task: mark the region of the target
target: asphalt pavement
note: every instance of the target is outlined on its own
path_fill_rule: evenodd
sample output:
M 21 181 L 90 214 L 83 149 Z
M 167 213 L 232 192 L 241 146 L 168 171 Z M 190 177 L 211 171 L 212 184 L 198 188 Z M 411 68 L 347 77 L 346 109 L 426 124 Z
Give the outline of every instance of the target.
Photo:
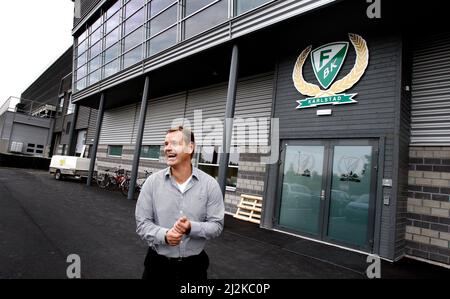
M 0 167 L 0 279 L 46 278 L 67 279 L 68 255 L 77 254 L 81 260 L 81 277 L 85 279 L 137 279 L 141 277 L 147 245 L 136 236 L 134 215 L 135 201 L 128 200 L 118 192 L 99 189 L 97 186 L 87 187 L 83 182 L 75 180 L 56 181 L 48 172 L 42 171 Z M 367 256 L 313 242 L 276 232 L 260 229 L 257 225 L 241 221 L 227 215 L 225 222 L 225 229 L 220 237 L 208 243 L 206 250 L 210 257 L 209 279 L 337 279 L 348 278 L 361 279 L 366 278 Z M 382 278 L 450 278 L 450 270 L 416 261 L 405 259 L 395 264 L 383 262 L 381 268 Z

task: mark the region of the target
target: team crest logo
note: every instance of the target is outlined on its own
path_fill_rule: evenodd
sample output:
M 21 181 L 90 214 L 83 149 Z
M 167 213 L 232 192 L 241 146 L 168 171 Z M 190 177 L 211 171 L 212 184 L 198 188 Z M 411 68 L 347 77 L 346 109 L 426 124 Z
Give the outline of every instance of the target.
M 355 49 L 357 55 L 355 65 L 348 75 L 338 81 L 334 82 L 340 71 L 345 61 L 349 47 L 349 42 L 338 42 L 325 45 L 312 51 L 312 46 L 307 47 L 299 56 L 295 65 L 293 76 L 294 85 L 299 92 L 309 98 L 297 101 L 299 105 L 296 109 L 301 109 L 312 108 L 324 105 L 336 105 L 358 103 L 353 98 L 358 94 L 348 94 L 342 93 L 354 86 L 361 78 L 367 69 L 369 58 L 369 52 L 366 41 L 360 36 L 355 34 L 349 34 L 350 40 Z M 320 86 L 306 82 L 303 76 L 303 66 L 310 55 L 314 73 L 323 90 Z

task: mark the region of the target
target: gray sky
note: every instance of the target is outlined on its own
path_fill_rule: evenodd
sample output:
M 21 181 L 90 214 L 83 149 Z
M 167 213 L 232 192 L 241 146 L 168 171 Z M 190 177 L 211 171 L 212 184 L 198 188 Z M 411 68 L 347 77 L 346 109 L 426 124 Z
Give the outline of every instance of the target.
M 0 54 L 0 108 L 9 96 L 19 96 L 33 82 L 55 61 L 70 47 L 73 42 L 71 32 L 73 21 L 74 5 L 71 0 L 21 0 L 17 1 L 2 1 L 0 13 L 0 35 L 1 39 Z

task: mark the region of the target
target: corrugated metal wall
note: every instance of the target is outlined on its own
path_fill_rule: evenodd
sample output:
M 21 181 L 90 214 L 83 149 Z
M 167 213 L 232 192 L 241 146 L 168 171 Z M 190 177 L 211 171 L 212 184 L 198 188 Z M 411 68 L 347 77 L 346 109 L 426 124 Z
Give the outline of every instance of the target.
M 92 109 L 88 107 L 80 106 L 77 120 L 76 125 L 76 130 L 85 129 L 89 126 L 90 109 Z
M 175 124 L 173 123 L 176 119 L 180 119 L 184 118 L 186 94 L 182 93 L 166 97 L 155 99 L 151 99 L 148 104 L 143 140 L 143 144 L 148 145 L 162 145 L 164 141 L 167 130 L 172 126 L 177 125 L 181 125 L 183 121 L 179 121 Z M 138 114 L 136 118 L 139 118 Z
M 133 138 L 133 133 L 135 129 L 135 124 L 137 104 L 127 106 L 118 108 L 110 110 L 104 112 L 104 116 L 100 136 L 99 144 L 113 145 L 117 144 L 122 145 L 128 144 L 132 144 Z
M 98 110 L 91 109 L 90 112 L 88 124 L 88 128 L 86 140 L 86 144 L 88 145 L 92 145 L 95 137 L 96 126 L 98 115 Z
M 18 123 L 14 123 L 11 136 L 11 142 L 15 141 L 16 142 L 22 142 L 24 145 L 25 150 L 28 143 L 38 145 L 47 146 L 48 142 L 48 136 L 49 128 L 39 127 L 31 125 Z
M 411 145 L 416 146 L 446 146 L 450 145 L 450 33 L 431 36 L 417 42 L 414 50 L 412 90 L 412 120 Z
M 151 99 L 148 104 L 143 140 L 143 145 L 162 145 L 167 131 L 171 127 L 178 125 L 190 126 L 196 135 L 196 140 L 200 141 L 194 122 L 194 111 L 201 111 L 203 127 L 202 136 L 209 142 L 213 141 L 217 144 L 221 144 L 223 131 L 222 125 L 225 111 L 227 92 L 227 83 L 207 87 L 156 99 Z M 261 118 L 270 118 L 271 114 L 273 85 L 273 73 L 244 79 L 238 82 L 236 113 L 235 117 L 244 119 L 253 118 L 257 121 Z M 139 118 L 140 104 L 135 104 L 128 106 L 105 111 L 99 144 L 107 145 L 120 144 L 134 144 L 136 137 Z M 259 141 L 255 138 L 258 132 L 264 134 L 258 138 L 268 141 L 269 126 L 265 127 L 258 131 L 251 130 L 251 126 L 246 126 L 245 140 Z M 88 130 L 88 140 L 94 137 L 92 130 Z M 216 118 L 220 123 L 211 120 Z M 210 124 L 218 126 L 210 128 Z M 235 141 L 238 136 L 234 136 Z M 202 145 L 202 141 L 197 144 Z M 261 129 L 258 125 L 257 129 Z
M 245 136 L 240 133 L 236 134 L 236 120 L 235 123 L 235 130 L 233 136 L 233 144 L 241 145 L 245 144 L 254 145 L 268 145 L 271 112 L 272 110 L 273 84 L 273 72 L 262 76 L 245 79 L 239 81 L 237 91 L 237 101 L 236 106 L 235 119 L 242 118 L 246 124 L 250 124 L 253 122 L 248 118 L 253 118 L 258 127 L 246 126 L 245 129 Z M 260 122 L 262 118 L 267 119 L 267 122 Z
M 271 113 L 273 90 L 273 73 L 247 78 L 239 80 L 237 88 L 235 115 L 235 120 L 239 118 L 244 121 L 245 127 L 245 134 L 236 135 L 237 123 L 236 121 L 233 134 L 233 144 L 242 145 L 250 143 L 255 144 L 260 140 L 265 140 L 265 144 L 267 144 L 270 123 L 261 130 L 259 118 L 270 118 Z M 194 115 L 195 111 L 201 110 L 204 124 L 202 134 L 202 143 L 208 144 L 222 144 L 223 129 L 222 126 L 226 108 L 227 88 L 227 83 L 208 88 L 190 91 L 188 94 L 186 110 L 186 118 L 189 120 L 195 134 L 198 136 L 194 123 Z M 252 121 L 248 119 L 252 117 L 255 121 L 256 127 L 252 125 Z M 219 123 L 211 119 L 214 118 L 221 121 Z M 263 135 L 258 135 L 258 133 L 263 133 Z M 200 142 L 200 137 L 196 139 Z
M 190 122 L 191 127 L 197 137 L 196 141 L 198 145 L 207 145 L 220 144 L 222 139 L 223 129 L 223 121 L 225 114 L 227 94 L 227 87 L 226 83 L 207 88 L 189 91 L 186 108 L 186 117 Z M 194 112 L 196 118 L 195 122 L 199 123 L 200 111 L 203 125 L 201 128 L 202 131 L 200 136 L 199 128 L 194 123 Z

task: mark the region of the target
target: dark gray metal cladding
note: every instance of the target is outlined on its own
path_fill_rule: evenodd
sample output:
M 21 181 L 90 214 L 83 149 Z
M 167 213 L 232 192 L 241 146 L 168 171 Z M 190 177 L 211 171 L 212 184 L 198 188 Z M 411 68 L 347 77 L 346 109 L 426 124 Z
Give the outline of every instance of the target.
M 450 120 L 450 76 L 448 70 L 450 67 L 450 61 L 448 53 L 450 53 L 450 33 L 436 34 L 419 39 L 415 42 L 413 58 L 413 74 L 411 91 L 412 93 L 412 130 L 411 145 L 416 146 L 450 146 L 450 132 L 448 128 Z
M 294 54 L 292 48 L 279 54 L 274 113 L 274 117 L 280 119 L 280 139 L 351 139 L 358 138 L 384 140 L 384 151 L 380 152 L 380 161 L 384 167 L 384 172 L 379 176 L 393 179 L 395 188 L 383 190 L 378 188 L 377 203 L 382 202 L 384 194 L 391 196 L 391 206 L 377 205 L 377 220 L 375 225 L 380 228 L 376 230 L 377 248 L 373 249 L 384 257 L 394 259 L 402 254 L 402 249 L 396 249 L 392 239 L 402 240 L 391 228 L 397 226 L 400 231 L 403 224 L 397 217 L 397 205 L 404 207 L 407 198 L 399 198 L 397 186 L 400 173 L 395 171 L 399 166 L 399 160 L 400 152 L 404 152 L 408 144 L 400 144 L 396 137 L 400 129 L 401 89 L 399 81 L 401 81 L 402 49 L 402 41 L 400 37 L 394 34 L 381 36 L 370 34 L 361 34 L 368 44 L 370 54 L 369 65 L 362 79 L 351 89 L 344 93 L 357 93 L 355 99 L 358 103 L 349 105 L 327 106 L 309 109 L 297 110 L 297 101 L 307 98 L 295 89 L 292 79 L 292 75 L 297 57 L 305 47 L 311 44 L 318 46 L 325 42 L 322 36 L 320 40 L 310 39 L 306 42 L 293 42 L 298 45 Z M 348 74 L 355 63 L 356 53 L 352 48 L 336 81 Z M 304 67 L 304 76 L 307 82 L 318 84 L 309 61 Z M 328 42 L 340 41 L 347 39 L 347 32 L 326 37 Z M 318 109 L 333 109 L 333 116 L 318 117 L 316 113 Z M 265 198 L 273 198 L 276 188 L 269 186 Z M 277 177 L 276 167 L 270 166 L 271 172 L 270 177 Z M 286 39 L 281 41 L 286 44 L 293 41 Z M 407 173 L 401 172 L 407 179 Z

